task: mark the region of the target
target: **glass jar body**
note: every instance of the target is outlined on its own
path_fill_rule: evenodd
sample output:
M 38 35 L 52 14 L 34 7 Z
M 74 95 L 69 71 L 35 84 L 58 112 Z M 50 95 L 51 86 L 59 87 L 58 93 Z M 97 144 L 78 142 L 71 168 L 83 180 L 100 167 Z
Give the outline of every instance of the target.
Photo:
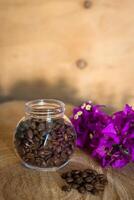
M 14 137 L 14 143 L 16 152 L 19 157 L 25 166 L 35 169 L 44 170 L 48 171 L 49 170 L 56 170 L 66 165 L 70 159 L 74 151 L 75 147 L 76 135 L 73 127 L 69 119 L 62 112 L 62 115 L 56 115 L 52 117 L 51 115 L 47 115 L 47 117 L 39 116 L 37 117 L 29 115 L 21 119 L 16 128 L 15 134 Z

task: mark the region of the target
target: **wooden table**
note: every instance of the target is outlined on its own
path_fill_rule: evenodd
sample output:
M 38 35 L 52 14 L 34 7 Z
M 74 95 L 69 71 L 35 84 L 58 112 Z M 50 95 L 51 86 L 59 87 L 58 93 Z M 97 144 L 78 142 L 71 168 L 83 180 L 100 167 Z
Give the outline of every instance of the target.
M 0 200 L 103 200 L 134 200 L 134 165 L 129 165 L 121 170 L 113 170 L 111 169 L 107 170 L 103 170 L 87 155 L 81 151 L 77 149 L 73 157 L 68 166 L 61 170 L 57 172 L 42 172 L 28 169 L 21 165 L 16 156 L 13 149 L 12 142 L 13 134 L 15 126 L 18 121 L 24 114 L 24 102 L 8 102 L 0 105 L 0 111 L 1 115 L 0 122 Z M 109 183 L 104 192 L 101 196 L 83 195 L 79 194 L 77 191 L 73 190 L 69 193 L 62 192 L 60 188 L 64 183 L 62 179 L 60 178 L 59 173 L 65 171 L 69 169 L 80 168 L 88 168 L 86 167 L 96 168 L 99 172 L 103 172 L 107 175 Z M 70 115 L 71 110 L 71 106 L 67 106 L 67 114 Z

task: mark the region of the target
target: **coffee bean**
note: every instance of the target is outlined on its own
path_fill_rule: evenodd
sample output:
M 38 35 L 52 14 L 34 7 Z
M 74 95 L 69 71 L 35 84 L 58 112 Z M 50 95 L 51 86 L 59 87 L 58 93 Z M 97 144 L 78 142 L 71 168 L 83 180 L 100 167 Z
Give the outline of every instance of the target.
M 95 188 L 91 190 L 91 194 L 96 195 L 97 194 L 97 190 Z
M 43 167 L 47 167 L 47 163 L 44 161 L 43 160 L 42 165 Z
M 62 151 L 62 147 L 60 146 L 58 146 L 57 149 L 57 153 L 60 153 Z
M 71 185 L 72 188 L 77 189 L 79 186 L 79 184 L 73 183 Z
M 15 141 L 14 143 L 18 152 L 18 153 L 22 159 L 30 165 L 40 167 L 59 167 L 68 161 L 71 155 L 73 154 L 75 145 L 75 132 L 71 125 L 67 123 L 66 125 L 64 119 L 57 119 L 51 120 L 51 122 L 44 121 L 39 119 L 39 120 L 31 118 L 32 119 L 22 121 L 18 126 L 16 132 L 15 137 Z
M 106 181 L 107 183 L 107 180 L 104 174 L 99 174 L 95 177 L 101 182 L 105 181 L 104 182 Z
M 41 131 L 45 130 L 45 123 L 40 123 L 38 127 L 38 131 Z
M 67 177 L 66 180 L 67 183 L 72 183 L 74 181 L 73 178 L 69 177 Z
M 68 141 L 68 135 L 66 133 L 64 136 L 64 140 L 67 141 Z
M 64 173 L 60 176 L 64 179 L 66 179 L 67 175 L 68 174 Z
M 96 190 L 100 191 L 104 191 L 104 185 L 101 184 L 96 182 L 94 186 L 95 186 Z
M 83 179 L 84 178 L 88 177 L 88 173 L 87 172 L 83 172 L 82 175 Z
M 20 128 L 23 130 L 28 130 L 29 128 L 29 120 L 25 120 L 27 121 L 21 121 L 19 125 L 19 129 Z
M 75 179 L 75 183 L 79 184 L 83 183 L 83 181 L 82 177 L 78 177 L 80 178 Z
M 66 154 L 70 156 L 71 154 L 72 156 L 73 151 L 71 149 L 67 148 L 66 150 Z
M 61 162 L 61 158 L 60 160 L 58 157 L 56 157 L 53 162 L 54 162 L 55 166 L 60 166 Z
M 19 154 L 21 154 L 23 158 L 24 154 L 25 156 L 26 150 L 25 148 L 19 148 L 18 150 Z
M 25 136 L 24 132 L 23 132 L 19 130 L 18 131 L 15 137 L 16 137 L 16 139 L 23 139 Z M 20 140 L 16 141 L 18 142 Z
M 66 176 L 68 177 L 72 177 L 72 172 L 66 172 Z
M 33 134 L 32 130 L 29 129 L 27 133 L 28 138 L 31 139 L 33 138 Z
M 34 121 L 30 123 L 32 124 L 30 125 L 31 129 L 35 130 L 36 128 L 36 123 Z
M 84 194 L 86 191 L 86 189 L 82 186 L 78 188 L 79 193 L 80 193 Z
M 62 191 L 69 192 L 71 191 L 71 187 L 67 185 L 63 185 L 65 186 L 62 186 Z
M 81 173 L 81 171 L 79 170 L 72 170 L 72 174 L 75 175 L 77 175 Z
M 92 191 L 93 187 L 93 185 L 91 184 L 86 183 L 85 186 L 86 190 L 88 191 Z
M 93 178 L 92 176 L 89 176 L 84 179 L 86 183 L 87 182 L 88 183 L 92 182 Z
M 33 134 L 37 136 L 39 133 L 36 129 L 35 131 L 34 129 Z
M 100 192 L 104 191 L 105 185 L 104 183 L 101 183 L 101 181 L 107 181 L 107 180 L 104 174 L 98 174 L 97 171 L 89 169 L 85 169 L 87 170 L 75 170 L 69 171 L 65 173 L 64 172 L 61 176 L 71 188 L 75 189 L 79 192 L 83 194 L 87 193 L 85 192 L 89 193 L 89 192 L 94 195 L 98 194 Z

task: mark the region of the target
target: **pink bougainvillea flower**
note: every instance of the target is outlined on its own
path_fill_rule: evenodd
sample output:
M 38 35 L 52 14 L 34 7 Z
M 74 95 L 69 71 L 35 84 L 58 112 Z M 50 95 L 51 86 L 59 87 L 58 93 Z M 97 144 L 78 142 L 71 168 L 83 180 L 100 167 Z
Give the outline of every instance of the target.
M 77 146 L 83 149 L 88 149 L 92 156 L 97 159 L 103 167 L 108 167 L 110 166 L 114 168 L 120 168 L 124 166 L 130 162 L 134 162 L 134 111 L 130 105 L 126 105 L 122 111 L 116 112 L 110 116 L 103 110 L 104 106 L 99 105 L 95 105 L 90 102 L 86 102 L 78 107 L 74 108 L 73 113 L 71 120 L 75 128 L 77 135 Z

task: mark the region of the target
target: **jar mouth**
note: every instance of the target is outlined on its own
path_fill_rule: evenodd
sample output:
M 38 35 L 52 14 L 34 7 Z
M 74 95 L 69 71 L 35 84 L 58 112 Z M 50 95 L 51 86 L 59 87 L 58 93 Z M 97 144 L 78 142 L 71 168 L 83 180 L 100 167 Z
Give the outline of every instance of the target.
M 61 101 L 54 99 L 39 99 L 35 100 L 29 101 L 25 104 L 26 110 L 26 114 L 29 115 L 30 115 L 35 118 L 44 118 L 48 117 L 47 118 L 51 116 L 52 117 L 58 117 L 62 115 L 64 115 L 65 109 L 65 104 Z

